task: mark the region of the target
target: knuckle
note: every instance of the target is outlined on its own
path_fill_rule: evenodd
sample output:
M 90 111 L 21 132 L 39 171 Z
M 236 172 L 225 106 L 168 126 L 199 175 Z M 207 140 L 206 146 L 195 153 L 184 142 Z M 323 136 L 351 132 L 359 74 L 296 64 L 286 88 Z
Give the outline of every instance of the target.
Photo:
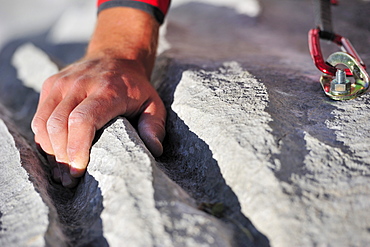
M 62 89 L 69 88 L 67 89 L 75 94 L 85 94 L 86 97 L 87 91 L 90 87 L 91 89 L 91 84 L 93 83 L 93 79 L 92 77 L 88 75 L 84 75 L 74 74 L 74 76 L 65 77 L 60 79 L 58 87 Z
M 58 89 L 60 90 L 58 91 L 63 91 L 62 89 L 65 87 L 70 79 L 69 77 L 65 76 L 59 76 L 54 82 L 53 86 Z
M 61 94 L 64 90 L 63 90 L 67 84 L 68 79 L 67 76 L 58 74 L 55 75 L 50 77 L 46 80 L 42 86 L 41 91 L 42 95 L 43 94 L 47 95 L 52 91 L 58 90 Z
M 102 73 L 98 76 L 101 78 L 99 78 L 101 82 L 104 86 L 104 84 L 110 84 L 108 83 L 114 79 L 114 75 L 113 73 L 109 71 L 106 71 Z
M 59 74 L 56 74 L 52 76 L 45 80 L 44 84 L 42 85 L 45 87 L 53 87 L 55 85 L 64 84 L 67 79 L 67 77 L 61 73 L 57 73 Z
M 72 159 L 76 156 L 77 156 L 80 150 L 80 147 L 76 145 L 70 144 L 68 146 L 67 153 L 68 157 L 72 158 Z
M 63 129 L 65 125 L 66 121 L 62 116 L 54 115 L 52 115 L 48 120 L 46 125 L 49 133 L 56 133 Z
M 42 131 L 42 129 L 44 129 L 46 125 L 46 121 L 42 118 L 38 116 L 35 116 L 32 121 L 31 124 L 32 131 L 36 134 Z
M 113 83 L 107 83 L 101 87 L 100 92 L 102 96 L 105 96 L 105 98 L 114 99 L 118 99 L 120 94 L 118 93 L 123 89 L 118 87 Z
M 71 113 L 68 120 L 69 126 L 72 126 L 81 125 L 85 123 L 87 123 L 91 121 L 91 118 L 88 113 L 84 112 L 85 111 L 76 110 Z
M 77 87 L 82 87 L 87 84 L 90 83 L 91 79 L 92 79 L 91 76 L 83 74 L 81 75 L 79 75 L 75 78 L 74 83 L 75 81 L 74 86 Z
M 115 91 L 103 91 L 105 92 L 100 92 L 96 94 L 96 96 L 91 104 L 92 107 L 93 105 L 93 110 L 92 108 L 91 113 L 97 118 L 98 118 L 102 115 L 109 115 L 108 109 L 114 111 L 114 113 L 117 109 L 121 109 L 124 108 L 125 104 L 124 98 Z
M 41 90 L 41 94 L 48 94 L 52 88 L 56 79 L 57 75 L 54 75 L 46 79 L 42 85 Z
M 104 94 L 106 95 L 101 95 L 101 97 L 97 99 L 97 102 L 96 102 L 99 107 L 103 109 L 103 108 L 112 107 L 116 106 L 121 105 L 123 100 L 121 96 L 116 93 L 118 92 L 112 92 L 108 91 Z
M 54 84 L 55 80 L 57 79 L 59 75 L 57 74 L 54 75 L 49 77 L 44 81 L 44 82 L 43 86 L 46 87 L 50 86 L 50 85 Z

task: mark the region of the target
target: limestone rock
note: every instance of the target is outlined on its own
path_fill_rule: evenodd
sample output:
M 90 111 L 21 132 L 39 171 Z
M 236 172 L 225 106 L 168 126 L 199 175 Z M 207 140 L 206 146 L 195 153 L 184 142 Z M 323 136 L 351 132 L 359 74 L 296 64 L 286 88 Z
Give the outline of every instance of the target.
M 107 128 L 92 149 L 91 154 L 91 161 L 88 168 L 89 179 L 96 179 L 101 191 L 103 209 L 101 216 L 105 237 L 110 246 L 121 246 L 123 239 L 128 246 L 232 246 L 232 239 L 230 231 L 226 225 L 212 216 L 198 210 L 194 201 L 177 185 L 167 178 L 156 166 L 155 161 L 149 153 L 133 128 L 126 119 L 118 119 Z M 80 184 L 79 190 L 83 188 Z
M 55 64 L 51 62 L 49 57 L 43 52 L 31 43 L 27 43 L 18 48 L 14 54 L 12 61 L 13 66 L 17 69 L 17 75 L 19 79 L 23 82 L 24 86 L 31 88 L 35 90 L 35 92 L 40 93 L 43 82 L 50 76 L 58 72 L 58 68 Z
M 0 133 L 4 141 L 0 145 L 3 155 L 0 161 L 0 245 L 10 246 L 182 246 L 366 246 L 370 241 L 370 218 L 368 212 L 370 205 L 369 157 L 368 146 L 370 135 L 366 128 L 370 116 L 369 93 L 351 101 L 335 102 L 325 97 L 318 82 L 319 73 L 313 66 L 307 51 L 306 31 L 313 26 L 312 13 L 300 10 L 310 8 L 310 1 L 262 0 L 260 6 L 265 7 L 258 18 L 242 15 L 233 8 L 225 8 L 211 2 L 178 2 L 170 12 L 167 21 L 167 30 L 162 33 L 168 45 L 162 47 L 153 78 L 153 83 L 158 90 L 168 110 L 167 136 L 164 142 L 164 155 L 156 160 L 150 154 L 129 122 L 123 118 L 117 118 L 100 131 L 91 150 L 91 158 L 87 172 L 76 189 L 66 189 L 50 180 L 46 163 L 18 133 L 25 133 L 37 101 L 37 92 L 23 86 L 10 62 L 20 43 L 16 43 L 1 54 L 0 96 L 6 107 L 12 111 L 12 117 L 1 111 Z M 364 15 L 356 14 L 369 7 L 369 3 L 356 1 L 357 6 L 343 0 L 336 13 L 342 18 L 335 23 L 338 30 L 347 31 L 360 54 L 369 54 L 370 47 L 362 42 L 370 37 L 362 28 L 369 28 Z M 74 43 L 67 51 L 48 43 L 36 45 L 47 51 L 62 49 L 55 53 L 70 59 L 83 49 Z M 25 222 L 20 225 L 19 211 Z M 363 56 L 365 63 L 370 63 L 369 57 Z M 29 65 L 18 63 L 20 67 Z
M 92 148 L 91 153 L 91 159 L 87 173 L 76 190 L 70 191 L 50 181 L 48 173 L 40 172 L 39 176 L 43 179 L 43 188 L 49 193 L 40 195 L 46 201 L 51 202 L 51 207 L 58 219 L 57 230 L 64 234 L 59 240 L 61 245 L 84 246 L 121 246 L 123 242 L 133 246 L 235 246 L 236 242 L 241 241 L 246 238 L 251 242 L 246 236 L 236 234 L 242 230 L 236 227 L 230 222 L 224 222 L 198 209 L 198 203 L 165 175 L 157 166 L 156 162 L 147 150 L 134 129 L 126 119 L 118 119 L 105 128 Z M 24 49 L 30 53 L 35 52 L 36 57 L 41 51 L 32 46 L 27 45 L 17 49 L 15 60 L 21 61 L 16 68 L 28 71 L 26 60 L 22 60 L 22 55 L 32 56 L 19 49 Z M 37 161 L 30 161 L 26 165 L 31 166 Z M 45 238 L 49 237 L 47 233 L 44 233 Z
M 46 78 L 51 75 L 43 73 L 42 75 L 35 73 L 34 69 L 38 70 L 33 65 L 37 63 L 46 64 L 49 69 L 39 71 L 50 72 L 50 68 L 55 68 L 55 65 L 48 60 L 46 54 L 27 42 L 25 45 L 23 42 L 14 42 L 1 51 L 0 56 L 0 74 L 2 75 L 0 78 L 0 98 L 1 104 L 5 106 L 12 114 L 12 120 L 17 126 L 19 132 L 29 140 L 33 139 L 30 123 L 37 106 L 38 98 L 38 94 L 34 89 L 30 87 L 30 84 L 34 84 L 36 88 L 40 88 L 42 82 L 37 81 L 38 78 Z M 23 72 L 22 79 L 27 78 L 33 78 L 27 82 L 33 82 L 29 84 L 29 86 L 25 86 L 26 82 L 21 81 L 17 76 L 21 74 L 21 70 Z M 18 61 L 17 65 L 21 66 L 18 70 L 11 62 L 16 60 Z M 34 56 L 42 60 L 35 63 L 33 60 L 33 56 Z M 16 57 L 15 54 L 19 54 Z
M 181 78 L 173 94 L 173 102 L 170 106 L 168 118 L 169 130 L 166 155 L 162 158 L 173 179 L 193 194 L 194 198 L 220 201 L 232 209 L 231 217 L 238 212 L 236 205 L 240 203 L 242 213 L 249 218 L 260 231 L 265 234 L 274 246 L 311 246 L 317 243 L 326 245 L 333 244 L 337 246 L 363 246 L 370 241 L 368 232 L 369 220 L 366 216 L 370 201 L 365 198 L 369 196 L 368 155 L 364 149 L 370 137 L 368 133 L 362 132 L 350 124 L 356 122 L 363 126 L 369 118 L 363 116 L 369 96 L 364 96 L 352 102 L 339 102 L 338 106 L 347 110 L 336 110 L 313 117 L 308 121 L 296 107 L 301 108 L 298 98 L 293 101 L 288 97 L 280 100 L 288 111 L 270 113 L 267 105 L 271 100 L 263 83 L 259 82 L 237 63 L 224 63 L 221 67 L 211 68 L 194 68 L 182 70 L 181 66 L 170 67 L 169 71 L 180 71 Z M 318 102 L 308 97 L 304 106 L 308 112 L 317 111 Z M 219 182 L 227 184 L 235 194 L 220 189 Z M 338 114 L 322 123 L 322 116 L 329 114 Z M 330 132 L 332 127 L 339 135 L 331 136 L 323 132 Z M 283 87 L 284 92 L 290 96 L 294 93 Z M 219 179 L 215 179 L 215 170 L 218 174 Z M 353 107 L 359 104 L 365 107 Z M 293 102 L 299 103 L 292 107 Z M 170 77 L 169 81 L 177 79 Z
M 48 180 L 41 161 L 30 146 L 17 131 L 12 123 L 5 109 L 0 104 L 0 133 L 1 137 L 0 148 L 1 153 L 0 168 L 0 245 L 12 247 L 25 246 L 46 246 L 52 244 L 56 246 L 63 246 L 63 234 L 58 225 L 58 217 L 55 209 L 48 196 L 47 190 Z
M 72 191 L 63 188 L 50 180 L 48 171 L 40 168 L 46 168 L 37 159 L 25 161 L 22 166 L 31 168 L 27 172 L 38 179 L 31 181 L 43 192 L 39 195 L 46 203 L 44 207 L 52 212 L 47 215 L 44 227 L 48 227 L 51 231 L 40 233 L 40 238 L 49 239 L 56 239 L 53 243 L 62 246 L 121 246 L 123 242 L 133 246 L 234 246 L 239 241 L 246 239 L 251 242 L 245 234 L 237 234 L 243 229 L 228 221 L 222 221 L 198 209 L 199 204 L 163 173 L 156 162 L 146 149 L 136 132 L 126 119 L 118 119 L 105 128 L 91 151 L 91 160 L 86 174 L 77 189 Z M 33 46 L 25 45 L 16 50 L 14 61 L 18 69 L 24 71 L 30 71 L 26 61 L 22 56 L 43 58 L 42 52 Z M 36 157 L 36 152 L 29 147 L 29 155 Z M 11 231 L 15 237 L 18 230 Z M 22 239 L 16 239 L 16 244 L 20 243 Z M 41 242 L 35 246 L 45 246 Z M 22 148 L 23 156 L 27 153 Z M 5 237 L 4 244 L 8 243 Z
M 164 54 L 157 65 L 167 73 L 157 74 L 156 84 L 168 110 L 168 132 L 165 155 L 162 159 L 164 166 L 173 171 L 169 176 L 189 191 L 195 198 L 222 201 L 236 212 L 235 205 L 240 204 L 241 211 L 262 234 L 266 235 L 272 246 L 313 246 L 317 245 L 354 246 L 363 246 L 370 242 L 369 226 L 370 218 L 364 215 L 370 206 L 369 195 L 369 153 L 365 151 L 370 137 L 365 127 L 369 117 L 368 106 L 369 94 L 352 101 L 334 102 L 324 97 L 318 82 L 319 73 L 314 69 L 306 50 L 300 48 L 306 46 L 306 33 L 294 34 L 292 22 L 302 28 L 312 19 L 295 10 L 308 7 L 307 3 L 300 3 L 265 1 L 267 8 L 260 18 L 265 28 L 252 25 L 245 29 L 238 25 L 242 20 L 225 12 L 222 24 L 217 21 L 217 9 L 199 4 L 189 4 L 175 10 L 170 17 L 167 39 L 173 48 Z M 216 185 L 222 179 L 235 195 L 227 194 Z M 367 45 L 359 43 L 358 50 L 369 51 Z M 280 7 L 291 14 L 286 16 L 276 10 Z M 338 26 L 349 26 L 351 22 L 342 20 Z M 192 19 L 186 19 L 188 10 L 192 13 Z M 346 2 L 341 6 L 346 12 Z M 219 179 L 214 178 L 217 169 Z M 350 31 L 357 33 L 352 25 Z M 182 33 L 176 30 L 187 30 Z M 217 22 L 217 30 L 213 29 Z
M 1 148 L 3 155 L 1 170 L 1 235 L 0 242 L 2 246 L 120 246 L 124 243 L 132 246 L 234 246 L 232 230 L 229 225 L 198 209 L 194 200 L 160 170 L 156 166 L 155 162 L 128 121 L 124 119 L 118 119 L 106 128 L 91 151 L 91 160 L 88 171 L 75 191 L 71 191 L 53 183 L 44 169 L 42 162 L 29 145 L 15 132 L 10 133 L 6 125 L 1 121 L 1 132 L 4 137 Z M 10 129 L 14 128 L 6 114 L 1 114 L 2 119 L 6 120 Z
M 42 246 L 45 244 L 44 235 L 47 230 L 48 222 L 48 207 L 43 203 L 41 198 L 35 190 L 32 184 L 28 179 L 28 175 L 25 170 L 21 167 L 21 161 L 19 152 L 16 148 L 14 140 L 2 120 L 0 126 L 2 139 L 0 148 L 1 150 L 1 158 L 0 187 L 1 192 L 0 219 L 0 244 L 3 246 Z

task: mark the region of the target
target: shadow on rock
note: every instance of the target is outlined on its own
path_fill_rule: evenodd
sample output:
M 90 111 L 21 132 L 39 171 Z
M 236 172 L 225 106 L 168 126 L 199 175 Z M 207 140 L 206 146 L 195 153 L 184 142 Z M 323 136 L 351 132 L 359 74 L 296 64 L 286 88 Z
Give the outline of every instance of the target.
M 331 147 L 341 149 L 343 153 L 353 155 L 353 152 L 342 142 L 337 140 L 337 135 L 334 130 L 327 126 L 326 122 L 333 119 L 333 111 L 339 109 L 335 105 L 335 101 L 328 99 L 324 94 L 319 82 L 313 80 L 307 73 L 306 75 L 301 71 L 291 70 L 287 68 L 269 68 L 266 62 L 265 69 L 257 68 L 252 65 L 244 65 L 259 79 L 263 81 L 269 94 L 269 105 L 266 111 L 272 116 L 273 121 L 269 124 L 273 130 L 273 134 L 280 152 L 272 156 L 270 160 L 270 164 L 275 164 L 275 167 L 271 167 L 276 177 L 281 181 L 291 184 L 293 175 L 304 176 L 309 176 L 310 172 L 306 167 L 305 160 L 309 153 L 305 139 L 307 133 L 322 143 Z M 297 190 L 297 195 L 300 195 L 301 191 Z
M 219 203 L 223 205 L 225 209 L 220 218 L 233 226 L 237 246 L 269 246 L 269 242 L 267 238 L 254 227 L 251 221 L 242 214 L 240 204 L 237 197 L 230 187 L 226 184 L 219 167 L 217 161 L 213 158 L 213 154 L 208 145 L 194 133 L 188 127 L 171 108 L 174 98 L 174 92 L 181 79 L 182 72 L 188 69 L 199 68 L 193 65 L 175 65 L 164 58 L 165 61 L 159 59 L 158 63 L 166 64 L 166 68 L 160 68 L 159 73 L 167 73 L 165 78 L 160 79 L 161 83 L 158 90 L 167 108 L 167 135 L 164 142 L 164 153 L 159 159 L 159 163 L 166 174 L 188 192 L 191 196 L 195 198 L 201 209 L 204 204 L 209 204 L 213 205 Z
M 97 181 L 95 178 L 88 173 L 87 172 L 81 180 L 79 185 L 74 190 L 67 189 L 58 184 L 52 183 L 52 185 L 49 189 L 49 193 L 57 210 L 63 231 L 67 237 L 69 246 L 100 246 L 105 247 L 109 245 L 103 235 L 103 231 L 102 220 L 100 216 L 103 209 L 103 197 Z
M 48 232 L 45 236 L 46 240 L 51 247 L 55 244 L 63 246 L 109 246 L 103 235 L 102 222 L 100 215 L 103 209 L 103 198 L 98 183 L 92 176 L 87 173 L 81 181 L 76 189 L 70 190 L 52 182 L 50 172 L 46 165 L 42 165 L 34 160 L 30 160 L 30 156 L 34 156 L 36 148 L 31 151 L 22 147 L 21 155 L 25 168 L 31 176 L 36 188 L 42 192 L 40 194 L 45 201 L 49 203 L 50 210 L 49 217 L 50 224 Z M 21 80 L 17 78 L 17 71 L 12 64 L 12 59 L 16 50 L 26 43 L 31 43 L 46 52 L 54 62 L 56 62 L 59 68 L 78 59 L 83 55 L 86 44 L 81 43 L 71 44 L 53 45 L 45 42 L 46 34 L 38 36 L 27 38 L 20 40 L 12 41 L 4 47 L 0 54 L 0 95 L 1 101 L 12 113 L 12 119 L 16 124 L 21 133 L 29 142 L 33 143 L 33 135 L 29 125 L 36 110 L 39 94 L 31 88 L 24 86 Z M 63 234 L 55 233 L 61 230 Z

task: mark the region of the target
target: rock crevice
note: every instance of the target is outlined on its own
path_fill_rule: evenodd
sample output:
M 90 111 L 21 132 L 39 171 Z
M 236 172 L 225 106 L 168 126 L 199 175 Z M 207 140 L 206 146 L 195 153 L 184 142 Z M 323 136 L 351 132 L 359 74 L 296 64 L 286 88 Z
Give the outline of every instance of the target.
M 369 120 L 369 93 L 351 101 L 335 102 L 325 98 L 317 81 L 319 76 L 307 53 L 306 31 L 311 27 L 311 16 L 300 10 L 310 8 L 310 1 L 261 0 L 262 10 L 258 17 L 245 16 L 233 8 L 231 2 L 221 6 L 210 3 L 183 2 L 174 5 L 167 18 L 166 31 L 161 37 L 166 39 L 165 47 L 161 47 L 152 79 L 167 109 L 167 135 L 164 141 L 164 154 L 158 159 L 153 158 L 128 120 L 122 117 L 116 118 L 102 129 L 92 147 L 89 166 L 78 187 L 72 190 L 64 188 L 51 180 L 47 164 L 33 145 L 29 125 L 37 103 L 38 93 L 24 84 L 25 77 L 30 83 L 49 76 L 50 70 L 39 70 L 36 79 L 22 75 L 18 79 L 16 71 L 30 73 L 32 58 L 54 71 L 58 67 L 52 61 L 68 61 L 83 53 L 83 44 L 50 44 L 41 37 L 28 39 L 33 45 L 26 44 L 23 40 L 15 41 L 4 47 L 0 55 L 0 101 L 5 107 L 0 106 L 0 246 L 233 246 L 365 246 L 370 242 L 369 193 L 370 156 L 368 150 L 370 135 L 366 127 Z M 338 28 L 364 40 L 369 39 L 369 34 L 363 32 L 364 24 L 359 27 L 345 21 L 350 14 L 354 23 L 360 23 L 364 15 L 344 13 L 347 9 L 356 13 L 370 4 L 356 1 L 358 8 L 346 1 L 341 2 L 336 14 L 345 16 L 336 23 Z M 355 39 L 359 52 L 369 54 L 369 47 Z M 363 56 L 365 63 L 370 63 L 369 57 Z

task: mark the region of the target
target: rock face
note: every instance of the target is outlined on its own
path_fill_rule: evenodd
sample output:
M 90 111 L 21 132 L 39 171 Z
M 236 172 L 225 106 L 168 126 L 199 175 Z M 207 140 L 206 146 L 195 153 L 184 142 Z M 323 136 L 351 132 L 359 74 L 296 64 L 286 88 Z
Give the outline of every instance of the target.
M 306 33 L 313 25 L 311 14 L 300 10 L 311 8 L 310 1 L 261 1 L 262 11 L 258 17 L 242 15 L 234 9 L 198 2 L 175 4 L 169 15 L 162 38 L 166 39 L 157 60 L 153 81 L 168 110 L 167 136 L 164 142 L 165 153 L 155 161 L 138 136 L 134 127 L 124 118 L 115 119 L 99 132 L 99 137 L 92 148 L 87 172 L 75 190 L 66 189 L 50 180 L 46 162 L 30 144 L 32 136 L 28 126 L 37 103 L 37 92 L 24 86 L 27 74 L 17 79 L 17 72 L 29 73 L 31 67 L 22 56 L 35 57 L 53 71 L 54 65 L 37 46 L 58 61 L 76 56 L 75 50 L 64 50 L 63 58 L 58 56 L 61 52 L 39 39 L 31 40 L 35 46 L 15 42 L 6 47 L 0 55 L 0 89 L 1 101 L 11 114 L 3 106 L 0 110 L 1 157 L 0 162 L 0 246 L 270 246 L 367 246 L 370 242 L 370 175 L 369 132 L 366 127 L 370 117 L 369 93 L 351 101 L 335 102 L 325 98 L 318 82 L 319 73 L 313 66 L 307 51 Z M 341 1 L 332 16 L 342 16 L 335 23 L 335 29 L 351 40 L 360 54 L 370 54 L 369 46 L 362 41 L 370 39 L 369 25 L 363 12 L 370 8 L 369 2 Z M 52 73 L 45 69 L 37 75 L 39 79 Z M 370 57 L 364 55 L 365 64 L 370 64 Z M 77 44 L 74 48 L 81 51 L 81 45 Z
M 44 236 L 48 226 L 47 222 L 48 218 L 48 208 L 43 202 L 41 198 L 35 190 L 32 184 L 28 179 L 28 175 L 25 170 L 21 167 L 21 160 L 20 155 L 15 145 L 14 140 L 3 121 L 0 121 L 0 132 L 2 137 L 1 146 L 1 170 L 0 185 L 2 202 L 0 208 L 1 216 L 0 227 L 0 242 L 2 246 L 9 246 L 9 243 L 16 243 L 12 246 L 26 245 L 31 246 L 41 246 L 45 245 Z
M 1 152 L 0 181 L 0 196 L 1 200 L 0 209 L 0 246 L 49 246 L 55 243 L 55 246 L 63 246 L 64 235 L 59 226 L 58 216 L 55 208 L 48 195 L 48 177 L 47 173 L 42 165 L 42 161 L 36 154 L 33 149 L 18 132 L 12 123 L 10 118 L 10 114 L 0 104 L 0 111 L 1 119 L 0 123 L 1 143 L 0 148 Z

